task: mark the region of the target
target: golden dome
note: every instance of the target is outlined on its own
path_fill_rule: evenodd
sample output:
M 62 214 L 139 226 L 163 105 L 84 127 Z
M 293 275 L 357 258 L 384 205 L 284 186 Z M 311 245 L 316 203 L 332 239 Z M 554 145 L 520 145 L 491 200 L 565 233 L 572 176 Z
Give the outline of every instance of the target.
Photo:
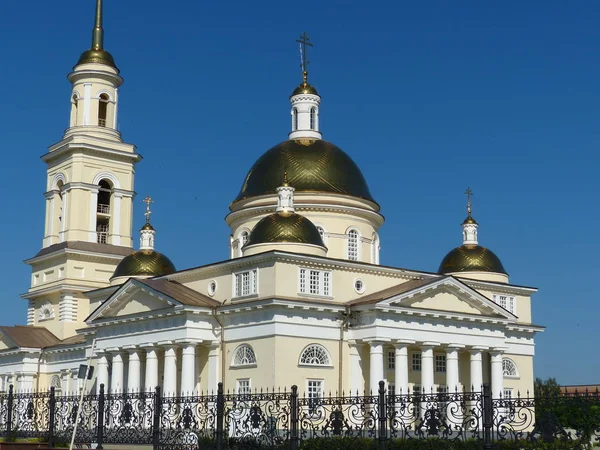
M 500 273 L 508 275 L 499 258 L 490 250 L 484 247 L 477 245 L 463 245 L 452 250 L 445 256 L 440 265 L 438 271 L 439 274 L 445 274 L 461 272 L 487 272 Z
M 346 195 L 363 198 L 377 204 L 371 195 L 365 179 L 357 165 L 348 155 L 335 145 L 324 140 L 301 139 L 285 141 L 270 149 L 258 159 L 247 174 L 240 192 L 234 202 L 251 197 L 272 194 L 281 183 L 281 174 L 287 171 L 289 184 L 295 188 L 296 192 L 322 192 Z
M 151 277 L 171 274 L 177 270 L 169 258 L 164 255 L 153 250 L 139 250 L 122 259 L 111 278 L 124 277 L 131 277 L 142 276 Z
M 155 230 L 152 225 L 148 222 L 146 222 L 140 230 L 140 231 L 149 230 Z
M 469 214 L 467 218 L 463 221 L 462 225 L 473 224 L 477 225 L 478 224 L 474 218 Z
M 94 49 L 93 48 L 83 52 L 78 61 L 76 65 L 91 63 L 102 64 L 107 65 L 115 69 L 119 72 L 119 70 L 116 65 L 113 56 L 107 51 L 103 49 Z
M 276 212 L 260 220 L 251 232 L 247 240 L 246 246 L 258 244 L 282 242 L 318 245 L 316 246 L 325 247 L 319 232 L 314 224 L 308 219 L 296 213 L 290 212 Z
M 302 83 L 297 87 L 295 89 L 291 95 L 291 97 L 296 96 L 294 95 L 306 94 L 319 95 L 316 89 L 311 85 L 305 81 Z

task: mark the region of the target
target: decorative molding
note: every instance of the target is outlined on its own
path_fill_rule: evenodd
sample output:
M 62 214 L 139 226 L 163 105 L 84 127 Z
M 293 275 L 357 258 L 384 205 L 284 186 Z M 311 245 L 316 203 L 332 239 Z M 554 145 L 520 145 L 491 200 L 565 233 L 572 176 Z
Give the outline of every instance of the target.
M 46 301 L 41 304 L 38 315 L 38 320 L 39 322 L 53 319 L 55 316 L 54 309 L 53 305 L 48 301 Z M 28 319 L 28 325 L 29 323 L 29 317 Z
M 73 322 L 77 321 L 77 299 L 73 295 L 69 294 L 63 294 L 60 301 L 59 308 L 59 322 Z

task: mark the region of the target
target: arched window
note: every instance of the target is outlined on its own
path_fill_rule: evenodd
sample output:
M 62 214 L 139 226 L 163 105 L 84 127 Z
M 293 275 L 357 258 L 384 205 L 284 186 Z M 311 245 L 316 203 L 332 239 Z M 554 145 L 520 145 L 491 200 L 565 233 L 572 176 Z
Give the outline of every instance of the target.
M 71 126 L 76 126 L 77 124 L 78 104 L 78 99 L 77 94 L 73 94 L 71 104 L 72 102 L 71 115 Z
M 249 235 L 249 231 L 247 230 L 243 230 L 238 236 L 238 241 L 237 245 L 238 255 L 239 257 L 243 256 L 242 248 L 248 241 Z
M 53 376 L 50 383 L 50 387 L 54 387 L 55 389 L 55 391 L 60 391 L 62 388 L 62 384 L 61 379 L 59 375 L 53 375 Z
M 232 362 L 232 366 L 239 366 L 256 365 L 257 363 L 255 354 L 251 346 L 246 344 L 241 345 L 235 350 Z
M 298 112 L 296 108 L 293 108 L 292 113 L 292 131 L 296 131 L 298 128 Z
M 300 357 L 299 364 L 304 365 L 318 365 L 331 366 L 331 360 L 327 351 L 324 347 L 318 344 L 311 344 L 305 348 L 302 352 Z
M 310 110 L 310 129 L 312 130 L 316 130 L 317 118 L 317 111 L 315 107 L 312 107 Z
M 106 127 L 107 113 L 108 109 L 109 97 L 107 94 L 101 94 L 99 98 L 98 117 L 98 125 L 102 127 Z
M 352 261 L 357 261 L 359 258 L 359 240 L 360 236 L 357 230 L 352 229 L 348 231 L 347 246 L 347 258 Z
M 516 364 L 512 360 L 508 358 L 504 358 L 502 362 L 503 372 L 504 377 L 512 378 L 516 378 L 519 376 L 518 373 Z
M 108 238 L 111 214 L 110 213 L 111 207 L 112 185 L 106 180 L 101 180 L 99 183 L 97 210 L 96 230 L 97 234 L 97 243 L 108 243 Z
M 59 180 L 57 184 L 58 196 L 58 201 L 59 199 L 58 206 L 58 221 L 60 225 L 62 221 L 64 203 L 63 205 L 63 196 L 62 192 L 63 182 L 62 180 Z

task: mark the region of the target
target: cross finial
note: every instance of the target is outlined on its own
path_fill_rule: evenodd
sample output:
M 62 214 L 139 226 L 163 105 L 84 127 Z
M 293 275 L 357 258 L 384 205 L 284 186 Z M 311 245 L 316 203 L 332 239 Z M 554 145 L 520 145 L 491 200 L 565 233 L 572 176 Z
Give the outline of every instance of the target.
M 305 31 L 296 42 L 298 42 L 300 46 L 300 55 L 301 63 L 300 65 L 302 69 L 303 75 L 303 80 L 306 84 L 307 80 L 308 71 L 307 73 L 307 67 L 310 62 L 307 56 L 307 46 L 312 47 L 314 46 L 310 41 L 310 39 Z
M 469 186 L 465 192 L 465 193 L 467 196 L 467 207 L 468 215 L 470 218 L 471 214 L 471 201 L 473 194 L 473 193 L 470 187 Z
M 151 213 L 150 204 L 154 202 L 151 198 L 152 197 L 147 196 L 143 201 L 145 204 L 146 202 L 146 211 L 144 215 L 145 215 L 146 219 L 146 223 L 149 224 L 150 222 L 150 217 Z

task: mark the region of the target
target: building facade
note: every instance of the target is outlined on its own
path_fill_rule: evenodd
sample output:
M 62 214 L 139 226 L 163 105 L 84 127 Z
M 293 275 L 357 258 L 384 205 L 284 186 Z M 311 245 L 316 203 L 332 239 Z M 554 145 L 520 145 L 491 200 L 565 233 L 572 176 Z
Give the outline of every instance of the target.
M 155 250 L 156 231 L 151 224 L 149 197 L 138 250 L 134 250 L 132 227 L 135 165 L 141 158 L 134 145 L 125 143 L 116 126 L 122 78 L 111 54 L 103 47 L 102 2 L 98 0 L 91 47 L 80 58 L 69 77 L 72 86 L 70 125 L 61 140 L 41 158 L 47 165 L 45 229 L 41 251 L 25 262 L 32 267 L 31 289 L 23 296 L 29 303 L 26 326 L 0 326 L 0 390 L 12 385 L 19 391 L 42 391 L 52 386 L 65 394 L 85 387 L 77 375 L 80 364 L 91 362 L 96 372 L 84 389 L 95 393 L 103 383 L 110 392 L 135 392 L 161 386 L 167 396 L 214 390 L 220 381 L 229 390 L 245 393 L 257 388 L 296 385 L 309 396 L 320 396 L 326 391 L 352 392 L 375 391 L 381 379 L 396 392 L 480 391 L 482 383 L 490 383 L 495 397 L 533 390 L 534 335 L 544 329 L 531 323 L 531 297 L 537 289 L 512 285 L 499 257 L 479 244 L 478 224 L 473 217 L 469 198 L 461 245 L 448 253 L 435 273 L 379 265 L 379 230 L 385 221 L 360 169 L 344 151 L 322 138 L 319 122 L 320 94 L 308 82 L 308 72 L 290 97 L 291 130 L 288 139 L 262 154 L 248 172 L 225 220 L 231 230 L 229 260 L 178 271 L 168 257 Z

